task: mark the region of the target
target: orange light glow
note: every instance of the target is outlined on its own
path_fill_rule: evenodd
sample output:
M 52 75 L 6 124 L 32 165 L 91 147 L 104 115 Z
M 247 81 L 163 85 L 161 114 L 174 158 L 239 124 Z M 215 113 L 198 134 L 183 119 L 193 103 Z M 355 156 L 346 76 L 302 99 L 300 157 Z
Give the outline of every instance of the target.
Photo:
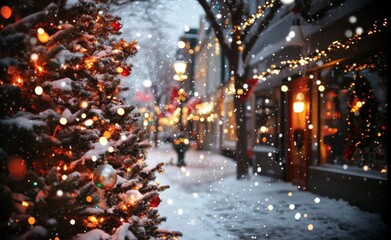
M 93 200 L 91 196 L 87 196 L 86 199 L 87 202 L 92 202 L 92 200 Z
M 35 218 L 31 216 L 31 217 L 28 218 L 28 223 L 31 225 L 35 224 L 36 221 Z
M 2 6 L 0 12 L 1 10 L 1 14 L 4 19 L 7 19 L 11 17 L 12 13 L 12 9 L 8 6 Z

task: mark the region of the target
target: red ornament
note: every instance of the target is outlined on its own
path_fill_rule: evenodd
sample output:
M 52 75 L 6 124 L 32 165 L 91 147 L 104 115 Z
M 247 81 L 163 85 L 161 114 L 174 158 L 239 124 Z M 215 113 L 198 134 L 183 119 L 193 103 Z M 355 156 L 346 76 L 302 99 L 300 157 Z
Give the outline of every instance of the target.
M 112 26 L 113 30 L 117 32 L 118 31 L 122 28 L 122 24 L 118 21 L 114 21 L 112 24 Z
M 150 206 L 152 207 L 156 207 L 160 204 L 161 200 L 157 194 L 156 196 L 151 199 L 150 202 Z
M 131 67 L 123 67 L 123 71 L 121 72 L 122 76 L 126 76 L 125 77 L 130 75 L 132 71 Z

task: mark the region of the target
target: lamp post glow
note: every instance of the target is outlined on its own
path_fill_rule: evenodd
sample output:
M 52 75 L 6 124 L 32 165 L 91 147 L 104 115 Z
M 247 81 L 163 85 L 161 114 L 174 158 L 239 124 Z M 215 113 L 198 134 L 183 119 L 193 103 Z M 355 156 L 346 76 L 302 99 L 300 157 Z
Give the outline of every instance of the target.
M 187 63 L 183 61 L 177 61 L 174 63 L 174 67 L 176 74 L 174 77 L 174 79 L 181 82 L 187 79 L 187 75 L 185 73 L 187 67 Z
M 183 81 L 187 79 L 187 75 L 185 73 L 187 67 L 187 63 L 184 61 L 177 61 L 174 63 L 174 67 L 176 74 L 174 77 L 174 79 L 180 82 L 180 88 L 179 92 L 180 96 L 178 97 L 179 99 L 180 116 L 179 121 L 179 130 L 182 132 L 184 130 L 182 120 L 183 122 L 183 103 L 185 99 L 185 95 L 186 95 L 185 91 L 183 88 Z

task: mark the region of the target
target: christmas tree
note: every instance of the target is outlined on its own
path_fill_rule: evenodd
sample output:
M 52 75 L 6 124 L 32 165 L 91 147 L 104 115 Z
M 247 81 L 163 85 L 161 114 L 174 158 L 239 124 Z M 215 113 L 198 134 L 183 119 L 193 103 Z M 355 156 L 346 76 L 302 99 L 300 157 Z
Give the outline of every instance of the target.
M 122 25 L 119 18 L 108 13 L 98 1 L 82 1 L 70 3 L 59 1 L 1 1 L 0 68 L 0 213 L 2 239 L 176 239 L 182 233 L 159 228 L 159 224 L 167 219 L 159 215 L 157 207 L 160 203 L 159 192 L 169 188 L 154 182 L 156 172 L 164 171 L 162 162 L 150 168 L 144 162 L 151 144 L 144 139 L 145 132 L 139 127 L 139 115 L 133 106 L 126 105 L 119 94 L 129 89 L 120 82 L 131 75 L 132 66 L 128 60 L 138 52 L 137 42 L 128 42 L 119 36 Z

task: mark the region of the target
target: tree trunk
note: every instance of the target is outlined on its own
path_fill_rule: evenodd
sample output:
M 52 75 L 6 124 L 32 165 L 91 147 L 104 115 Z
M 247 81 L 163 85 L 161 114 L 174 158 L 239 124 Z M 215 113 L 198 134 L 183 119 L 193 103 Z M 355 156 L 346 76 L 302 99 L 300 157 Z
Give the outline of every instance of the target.
M 242 100 L 235 95 L 234 100 L 235 116 L 237 131 L 236 148 L 235 155 L 235 159 L 237 166 L 237 179 L 245 178 L 248 174 L 249 164 L 247 153 L 247 140 L 248 136 L 246 127 L 247 123 L 246 118 L 246 101 Z M 235 88 L 237 89 L 242 87 L 244 81 L 244 77 L 237 77 Z
M 157 112 L 155 110 L 155 128 L 153 140 L 154 140 L 154 147 L 157 148 L 158 146 L 159 134 L 158 136 L 159 130 L 159 117 Z

